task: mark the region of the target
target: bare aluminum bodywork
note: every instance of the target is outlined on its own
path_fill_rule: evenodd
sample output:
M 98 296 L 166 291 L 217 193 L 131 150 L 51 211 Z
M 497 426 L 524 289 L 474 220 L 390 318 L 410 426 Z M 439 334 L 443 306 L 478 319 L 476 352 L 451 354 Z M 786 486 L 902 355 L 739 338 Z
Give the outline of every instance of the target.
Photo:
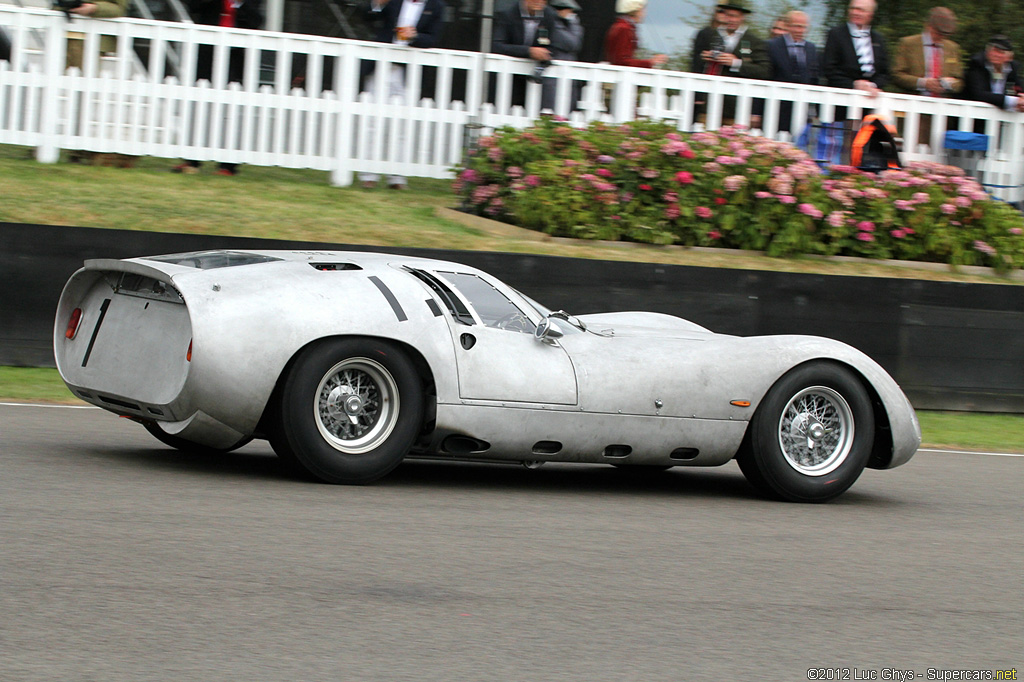
M 247 251 L 185 257 L 91 260 L 68 281 L 59 304 L 54 333 L 55 355 L 63 379 L 77 396 L 117 413 L 154 421 L 169 433 L 212 447 L 225 447 L 258 433 L 260 420 L 287 365 L 308 344 L 330 336 L 377 336 L 401 344 L 421 364 L 433 394 L 433 421 L 415 454 L 477 459 L 600 462 L 697 466 L 723 464 L 736 454 L 753 413 L 772 385 L 792 367 L 814 360 L 838 361 L 859 375 L 877 400 L 892 437 L 874 453 L 871 466 L 888 469 L 908 461 L 920 444 L 920 430 L 913 409 L 896 383 L 877 363 L 850 346 L 824 338 L 804 336 L 738 337 L 715 334 L 690 322 L 664 314 L 636 312 L 580 316 L 587 332 L 564 323 L 560 339 L 544 343 L 523 327 L 516 331 L 484 325 L 471 302 L 451 287 L 473 318 L 452 316 L 431 278 L 445 286 L 461 275 L 478 277 L 510 300 L 528 320 L 521 327 L 540 324 L 545 313 L 508 286 L 478 270 L 460 264 L 382 254 L 290 251 Z M 66 323 L 75 307 L 84 310 L 76 338 L 66 339 Z M 215 255 L 231 265 L 205 267 Z M 409 269 L 429 273 L 417 278 Z

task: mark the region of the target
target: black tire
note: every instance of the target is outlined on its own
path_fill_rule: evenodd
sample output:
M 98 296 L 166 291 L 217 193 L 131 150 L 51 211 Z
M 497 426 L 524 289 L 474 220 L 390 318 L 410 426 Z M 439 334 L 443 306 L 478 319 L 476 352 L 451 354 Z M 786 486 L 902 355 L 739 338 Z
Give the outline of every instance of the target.
M 758 408 L 748 428 L 746 439 L 736 460 L 749 482 L 761 492 L 773 498 L 802 502 L 823 502 L 833 499 L 848 489 L 862 473 L 870 457 L 874 441 L 875 421 L 870 399 L 861 381 L 848 369 L 831 362 L 815 362 L 795 368 L 777 381 Z
M 388 341 L 354 338 L 324 340 L 303 350 L 288 372 L 281 389 L 276 423 L 271 432 L 271 444 L 282 460 L 295 463 L 319 481 L 343 484 L 365 484 L 380 478 L 395 468 L 408 453 L 422 426 L 425 399 L 422 384 L 414 366 L 405 353 Z
M 225 448 L 215 448 L 199 444 L 177 436 L 167 433 L 154 422 L 148 421 L 141 422 L 148 432 L 161 442 L 180 451 L 192 454 L 221 454 L 230 452 L 243 446 L 251 441 L 251 437 L 244 437 L 234 444 Z

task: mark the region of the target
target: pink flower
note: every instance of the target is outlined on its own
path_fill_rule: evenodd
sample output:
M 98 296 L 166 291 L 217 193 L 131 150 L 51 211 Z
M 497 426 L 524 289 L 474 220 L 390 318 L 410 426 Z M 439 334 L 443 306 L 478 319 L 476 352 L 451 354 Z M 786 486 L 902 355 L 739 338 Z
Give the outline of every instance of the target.
M 1009 228 L 1009 232 L 1014 235 L 1022 235 L 1024 232 L 1020 227 Z
M 596 160 L 599 163 L 605 164 L 614 162 L 614 158 L 609 155 L 599 155 Z
M 714 202 L 718 205 L 723 205 L 729 202 L 723 197 L 716 197 Z
M 930 201 L 930 197 L 927 193 L 923 192 L 918 192 L 913 195 L 912 200 L 916 203 L 926 203 Z
M 694 210 L 696 216 L 704 219 L 709 218 L 713 215 L 712 211 L 708 208 L 704 206 L 697 206 Z
M 915 211 L 914 207 L 913 202 L 905 200 L 895 200 L 894 203 L 895 208 L 899 210 L 908 211 Z
M 537 187 L 540 183 L 540 178 L 536 175 L 532 174 L 525 177 L 524 180 L 529 187 Z
M 695 158 L 695 153 L 689 148 L 679 151 L 679 155 L 686 159 L 691 159 Z
M 829 224 L 833 227 L 842 227 L 845 221 L 845 212 L 841 211 L 832 211 L 827 219 Z
M 734 192 L 742 188 L 747 183 L 747 178 L 741 175 L 733 175 L 725 178 L 723 182 L 724 187 L 727 191 Z
M 798 211 L 803 214 L 815 218 L 821 218 L 824 214 L 812 204 L 807 203 L 803 203 L 798 206 Z
M 677 182 L 681 184 L 690 184 L 694 181 L 694 177 L 691 172 L 684 171 L 677 172 L 675 177 Z
M 522 169 L 516 166 L 510 166 L 506 171 L 507 175 L 512 178 L 515 179 L 522 177 L 523 173 Z
M 970 207 L 972 203 L 970 199 L 964 196 L 959 196 L 954 199 L 954 204 L 959 207 L 964 208 Z
M 669 203 L 665 210 L 665 217 L 670 220 L 677 219 L 680 215 L 680 209 L 677 203 Z
M 478 175 L 476 171 L 472 169 L 465 169 L 460 175 L 460 177 L 463 181 L 472 183 L 478 181 Z
M 609 169 L 605 168 L 600 168 L 596 170 L 596 174 L 602 177 L 608 178 L 613 176 L 613 172 Z
M 759 191 L 755 193 L 755 197 L 759 199 L 765 199 L 770 198 L 773 196 L 770 192 L 764 191 Z
M 952 204 L 947 203 L 943 203 L 940 207 L 941 213 L 948 215 L 955 213 L 958 209 Z
M 985 242 L 980 240 L 976 240 L 973 245 L 976 250 L 987 255 L 996 255 L 996 250 Z
M 780 195 L 776 198 L 778 198 L 779 202 L 785 204 L 792 204 L 796 202 L 796 198 L 790 195 Z
M 716 230 L 713 230 L 708 232 L 708 237 L 713 240 L 716 240 L 721 239 L 722 236 L 720 232 Z
M 653 189 L 651 185 L 647 184 L 640 184 L 638 189 L 645 191 L 649 191 Z
M 874 235 L 866 232 L 859 232 L 856 236 L 857 239 L 861 241 L 870 242 L 874 241 L 875 239 Z
M 901 229 L 894 229 L 889 232 L 891 236 L 897 239 L 901 239 L 906 236 L 906 232 Z
M 862 221 L 857 224 L 857 229 L 862 232 L 873 232 L 875 229 L 875 224 L 869 221 Z

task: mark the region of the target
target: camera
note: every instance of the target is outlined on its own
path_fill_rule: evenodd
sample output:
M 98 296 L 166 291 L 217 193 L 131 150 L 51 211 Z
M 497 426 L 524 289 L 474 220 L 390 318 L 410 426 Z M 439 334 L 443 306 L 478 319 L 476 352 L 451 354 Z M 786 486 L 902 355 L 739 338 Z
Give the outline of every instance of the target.
M 83 0 L 52 0 L 51 8 L 57 10 L 63 11 L 69 20 L 71 17 L 71 10 L 78 8 L 84 4 Z
M 538 84 L 542 83 L 543 77 L 545 71 L 551 63 L 549 60 L 545 62 L 538 62 L 535 67 L 531 76 L 529 76 L 530 81 Z

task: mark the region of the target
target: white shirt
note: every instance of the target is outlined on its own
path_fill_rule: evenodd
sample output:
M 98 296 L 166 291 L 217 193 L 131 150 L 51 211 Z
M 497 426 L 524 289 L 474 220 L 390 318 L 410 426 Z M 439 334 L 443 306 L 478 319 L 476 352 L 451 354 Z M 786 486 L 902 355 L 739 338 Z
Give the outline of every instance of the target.
M 723 40 L 723 52 L 735 55 L 738 46 L 747 29 L 747 26 L 742 26 L 730 35 L 723 27 L 716 29 Z M 742 58 L 736 58 L 730 66 L 730 70 L 734 72 L 739 71 L 742 65 Z
M 390 0 L 402 2 L 397 22 L 397 27 L 416 27 L 424 9 L 425 4 L 425 0 Z M 395 44 L 404 45 L 408 45 L 409 41 L 398 39 L 397 33 L 392 41 Z M 383 5 L 379 5 L 375 2 L 372 6 L 372 12 L 378 12 L 382 11 Z

